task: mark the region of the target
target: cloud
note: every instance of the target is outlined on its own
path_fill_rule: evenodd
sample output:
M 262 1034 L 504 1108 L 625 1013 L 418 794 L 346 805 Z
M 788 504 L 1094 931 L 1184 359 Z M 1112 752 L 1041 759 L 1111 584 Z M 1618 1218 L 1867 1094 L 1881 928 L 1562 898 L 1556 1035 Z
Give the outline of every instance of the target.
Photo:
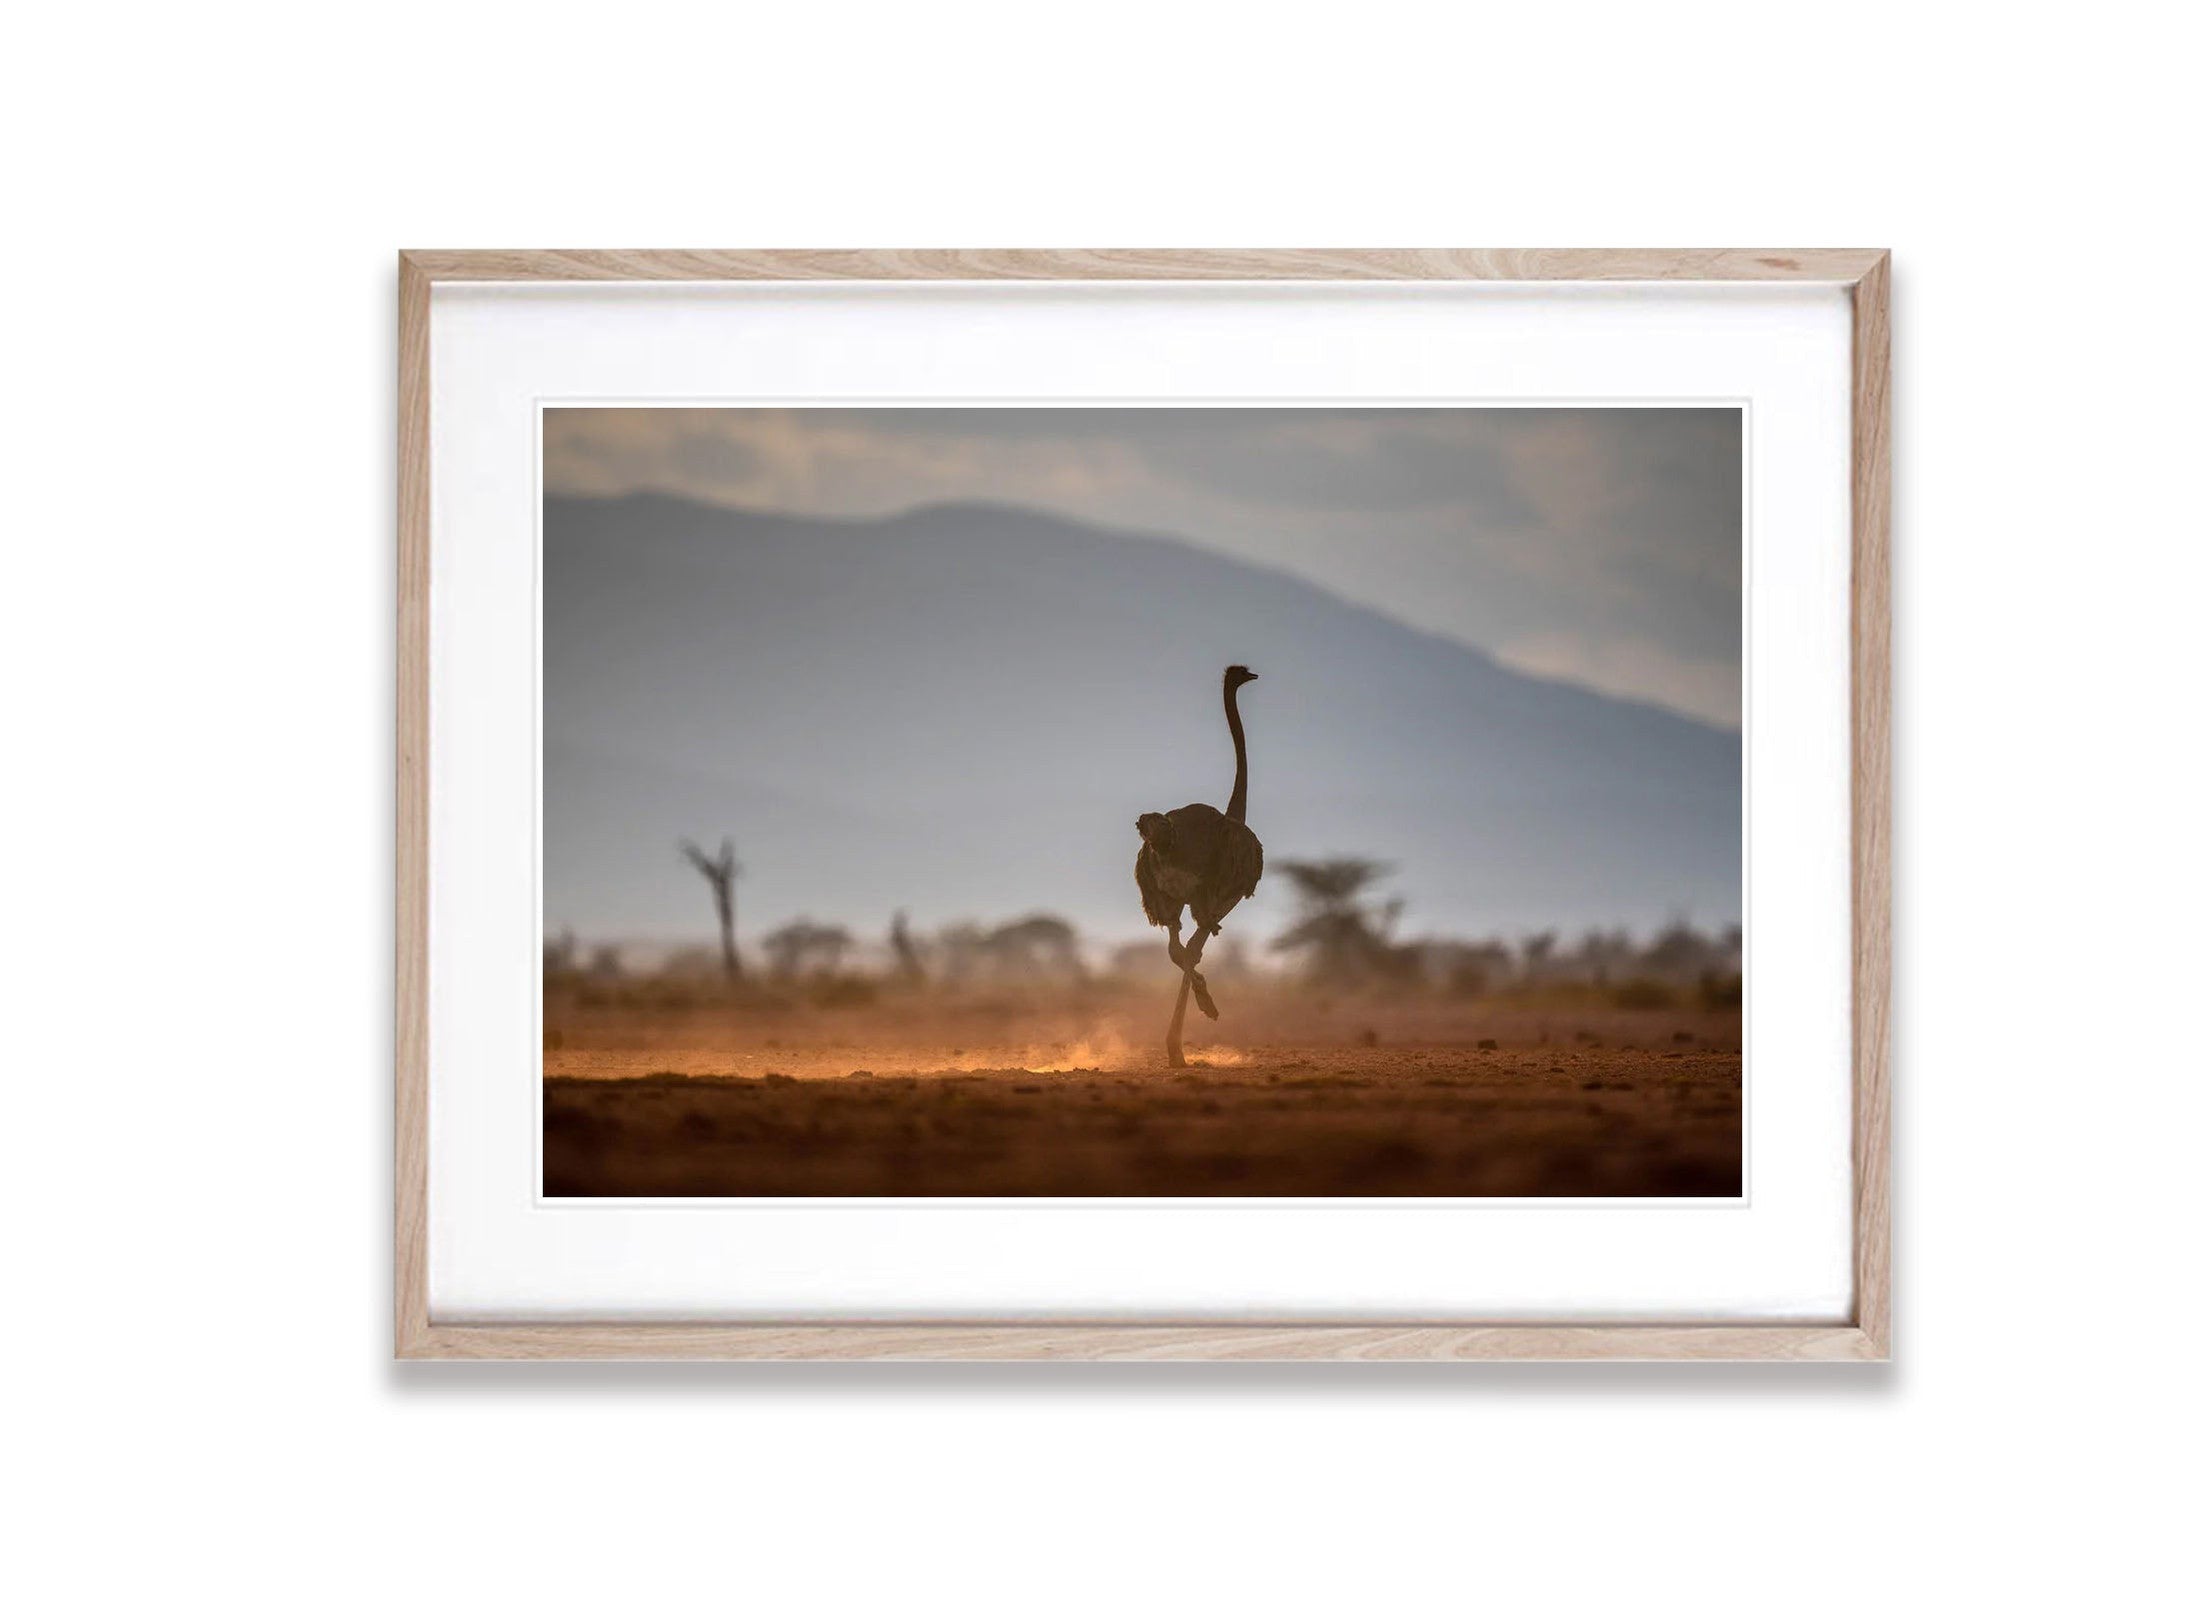
M 556 409 L 545 420 L 545 480 L 551 492 L 599 496 L 647 489 L 802 515 L 877 516 L 944 499 L 1016 502 L 1097 522 L 1159 532 L 1288 571 L 1419 626 L 1477 645 L 1522 668 L 1665 704 L 1726 727 L 1740 724 L 1742 424 L 1736 408 L 925 408 L 859 409 Z

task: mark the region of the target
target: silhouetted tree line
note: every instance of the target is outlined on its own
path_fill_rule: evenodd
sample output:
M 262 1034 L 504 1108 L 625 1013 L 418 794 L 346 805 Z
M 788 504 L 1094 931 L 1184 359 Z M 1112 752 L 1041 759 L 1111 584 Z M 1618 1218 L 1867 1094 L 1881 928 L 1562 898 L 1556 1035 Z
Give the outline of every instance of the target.
M 1734 923 L 1713 938 L 1677 916 L 1644 943 L 1624 929 L 1590 930 L 1566 945 L 1554 929 L 1525 934 L 1516 940 L 1400 939 L 1395 935 L 1405 902 L 1396 896 L 1373 904 L 1366 893 L 1392 869 L 1364 858 L 1341 857 L 1318 861 L 1287 861 L 1276 864 L 1298 897 L 1298 919 L 1270 944 L 1278 952 L 1298 955 L 1302 976 L 1319 985 L 1347 985 L 1381 980 L 1429 983 L 1468 997 L 1499 990 L 1576 986 L 1612 990 L 1647 1003 L 1692 986 L 1712 1003 L 1738 999 L 1743 929 Z
M 1590 930 L 1567 941 L 1551 929 L 1507 939 L 1400 938 L 1404 898 L 1374 893 L 1394 869 L 1365 857 L 1274 862 L 1296 899 L 1294 920 L 1268 947 L 1288 959 L 1292 976 L 1310 986 L 1343 988 L 1372 984 L 1429 988 L 1464 997 L 1504 992 L 1575 988 L 1609 991 L 1618 1003 L 1659 1004 L 1693 993 L 1711 1004 L 1738 1003 L 1742 936 L 1738 924 L 1708 935 L 1677 915 L 1647 940 L 1623 929 Z M 873 976 L 908 987 L 1082 985 L 1092 980 L 1077 930 L 1063 917 L 1039 912 L 991 925 L 962 919 L 919 934 L 904 909 L 895 913 L 875 948 L 879 958 L 865 963 L 863 942 L 849 927 L 797 917 L 763 935 L 764 973 L 779 983 L 868 983 Z M 708 884 L 719 936 L 715 962 L 695 951 L 674 958 L 664 972 L 693 978 L 714 968 L 733 986 L 752 981 L 736 942 L 733 884 L 742 871 L 729 839 L 711 854 L 684 840 L 680 854 Z M 585 951 L 568 928 L 544 944 L 544 973 L 550 978 L 616 981 L 626 974 L 621 950 L 609 943 Z M 1144 979 L 1172 971 L 1158 942 L 1142 940 L 1121 947 L 1111 966 L 1117 976 Z M 1213 968 L 1240 974 L 1250 970 L 1242 940 L 1218 944 Z
M 948 924 L 929 940 L 913 941 L 906 965 L 914 968 L 920 977 L 952 986 L 988 982 L 1023 984 L 1038 982 L 1083 982 L 1087 975 L 1074 926 L 1062 918 L 1042 912 L 992 926 L 966 920 Z

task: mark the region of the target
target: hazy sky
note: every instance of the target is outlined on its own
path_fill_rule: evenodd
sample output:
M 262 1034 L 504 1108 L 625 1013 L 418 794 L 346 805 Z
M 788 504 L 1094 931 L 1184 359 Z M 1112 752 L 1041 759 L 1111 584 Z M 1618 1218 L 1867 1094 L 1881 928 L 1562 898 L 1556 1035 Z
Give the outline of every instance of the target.
M 545 483 L 550 492 L 602 496 L 649 489 L 764 510 L 835 516 L 883 515 L 938 501 L 995 499 L 1123 528 L 1160 533 L 1288 571 L 1430 631 L 1480 646 L 1516 668 L 1671 707 L 1727 729 L 1741 723 L 1742 427 L 1738 409 L 1020 409 L 595 409 L 550 411 L 545 430 Z

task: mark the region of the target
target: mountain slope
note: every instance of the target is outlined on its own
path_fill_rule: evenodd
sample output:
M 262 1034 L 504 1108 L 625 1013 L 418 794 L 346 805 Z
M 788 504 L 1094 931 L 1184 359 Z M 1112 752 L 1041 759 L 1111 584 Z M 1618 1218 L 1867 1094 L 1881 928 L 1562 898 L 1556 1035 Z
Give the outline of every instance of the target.
M 1231 758 L 1218 698 L 1222 667 L 1243 660 L 1262 675 L 1242 696 L 1251 746 L 1250 818 L 1271 859 L 1350 852 L 1396 862 L 1410 926 L 1470 931 L 1655 921 L 1679 909 L 1708 924 L 1740 914 L 1741 740 L 1668 712 L 1513 673 L 1474 649 L 1413 630 L 1300 581 L 1163 539 L 1115 533 L 1005 506 L 943 505 L 860 525 L 762 515 L 654 496 L 549 500 L 544 517 L 545 920 L 592 937 L 704 932 L 706 891 L 675 859 L 678 837 L 733 835 L 751 868 L 741 887 L 745 931 L 802 913 L 874 931 L 900 906 L 921 924 L 1050 908 L 1103 935 L 1141 926 L 1130 876 L 1138 812 L 1227 796 Z M 1256 936 L 1279 926 L 1287 897 L 1275 878 L 1230 924 Z

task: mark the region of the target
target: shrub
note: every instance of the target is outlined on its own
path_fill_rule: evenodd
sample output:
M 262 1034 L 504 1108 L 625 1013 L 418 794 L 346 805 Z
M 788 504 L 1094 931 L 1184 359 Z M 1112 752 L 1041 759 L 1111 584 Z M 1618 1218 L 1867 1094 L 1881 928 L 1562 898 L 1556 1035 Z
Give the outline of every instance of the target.
M 831 1010 L 863 1007 L 873 1004 L 878 996 L 878 985 L 872 980 L 857 976 L 838 976 L 819 979 L 811 989 L 812 1002 L 820 1009 Z
M 1706 972 L 1701 979 L 1702 1000 L 1705 1008 L 1712 1010 L 1731 1010 L 1740 1008 L 1742 1001 L 1742 979 L 1738 974 L 1724 975 Z

